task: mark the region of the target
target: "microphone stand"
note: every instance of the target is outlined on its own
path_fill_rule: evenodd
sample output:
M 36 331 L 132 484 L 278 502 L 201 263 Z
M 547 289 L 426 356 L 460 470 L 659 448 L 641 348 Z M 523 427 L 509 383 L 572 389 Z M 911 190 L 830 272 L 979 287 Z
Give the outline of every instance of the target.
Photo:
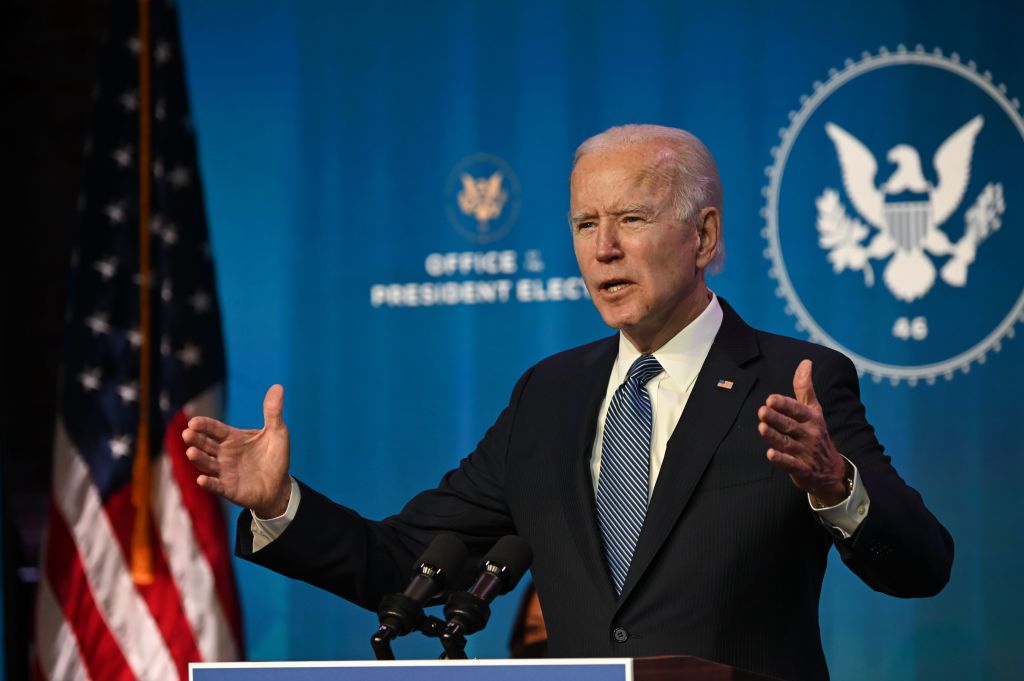
M 490 617 L 490 608 L 484 599 L 494 594 L 494 585 L 500 585 L 500 581 L 495 578 L 484 581 L 490 588 L 480 589 L 484 597 L 460 591 L 451 595 L 445 608 L 445 614 L 448 620 L 440 637 L 446 659 L 467 659 L 465 648 L 467 643 L 466 635 L 482 630 Z
M 439 659 L 468 659 L 465 650 L 467 640 L 460 627 L 448 627 L 455 630 L 453 631 L 445 630 L 440 637 L 444 651 Z
M 397 632 L 388 625 L 382 623 L 371 638 L 371 643 L 376 659 L 382 661 L 392 661 L 396 659 L 391 646 L 391 641 L 397 637 Z M 446 623 L 433 615 L 427 615 L 417 624 L 417 630 L 428 637 L 442 639 Z M 443 652 L 439 659 L 465 659 L 465 654 L 460 658 L 449 658 Z

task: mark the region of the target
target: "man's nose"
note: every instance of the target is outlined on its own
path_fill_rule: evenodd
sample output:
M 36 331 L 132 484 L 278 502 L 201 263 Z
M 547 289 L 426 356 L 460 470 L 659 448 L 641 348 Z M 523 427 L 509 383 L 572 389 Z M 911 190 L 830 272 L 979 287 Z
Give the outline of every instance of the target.
M 617 226 L 613 221 L 602 220 L 598 226 L 596 258 L 600 262 L 610 262 L 621 258 L 623 254 L 620 246 L 619 237 Z

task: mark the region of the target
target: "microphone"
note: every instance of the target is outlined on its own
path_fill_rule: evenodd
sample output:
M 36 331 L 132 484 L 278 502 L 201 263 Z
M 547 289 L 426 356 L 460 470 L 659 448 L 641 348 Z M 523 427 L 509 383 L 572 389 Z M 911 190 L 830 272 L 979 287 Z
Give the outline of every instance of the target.
M 414 566 L 412 578 L 404 591 L 386 596 L 382 599 L 378 609 L 379 627 L 370 640 L 378 660 L 395 660 L 389 642 L 419 628 L 424 618 L 423 607 L 429 600 L 444 591 L 450 584 L 450 580 L 457 573 L 468 554 L 467 548 L 459 538 L 452 534 L 443 534 L 435 537 Z
M 441 639 L 448 659 L 465 659 L 465 637 L 484 628 L 490 616 L 489 604 L 498 596 L 512 590 L 529 567 L 533 557 L 532 550 L 526 540 L 514 535 L 508 535 L 499 540 L 481 562 L 479 576 L 469 590 L 452 594 L 445 607 L 444 612 L 447 621 Z

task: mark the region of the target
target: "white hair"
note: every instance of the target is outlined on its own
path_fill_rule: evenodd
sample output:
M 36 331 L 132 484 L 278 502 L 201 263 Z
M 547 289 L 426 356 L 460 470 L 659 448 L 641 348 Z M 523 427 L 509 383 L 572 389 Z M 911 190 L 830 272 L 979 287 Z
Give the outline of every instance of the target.
M 573 169 L 583 156 L 591 153 L 619 149 L 630 146 L 652 143 L 663 145 L 672 155 L 671 171 L 675 174 L 672 180 L 676 193 L 675 200 L 679 221 L 686 222 L 693 220 L 704 207 L 715 207 L 721 216 L 723 209 L 723 192 L 717 165 L 705 145 L 693 134 L 685 130 L 657 125 L 629 124 L 610 128 L 584 141 L 576 150 L 573 161 Z M 712 271 L 720 269 L 724 253 L 724 244 L 720 237 L 714 260 L 711 264 Z

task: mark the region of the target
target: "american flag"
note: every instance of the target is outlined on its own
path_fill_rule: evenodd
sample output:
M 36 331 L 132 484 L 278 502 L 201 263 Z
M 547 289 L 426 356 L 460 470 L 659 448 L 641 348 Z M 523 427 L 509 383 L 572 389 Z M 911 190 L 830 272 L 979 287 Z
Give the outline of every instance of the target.
M 52 492 L 36 608 L 34 675 L 45 679 L 188 679 L 187 662 L 239 659 L 242 645 L 240 608 L 230 563 L 224 517 L 218 500 L 198 488 L 180 436 L 190 415 L 217 414 L 226 371 L 219 312 L 174 6 L 162 0 L 120 1 L 111 4 L 111 21 L 97 90 L 72 265 L 62 359 L 61 399 L 55 441 Z

